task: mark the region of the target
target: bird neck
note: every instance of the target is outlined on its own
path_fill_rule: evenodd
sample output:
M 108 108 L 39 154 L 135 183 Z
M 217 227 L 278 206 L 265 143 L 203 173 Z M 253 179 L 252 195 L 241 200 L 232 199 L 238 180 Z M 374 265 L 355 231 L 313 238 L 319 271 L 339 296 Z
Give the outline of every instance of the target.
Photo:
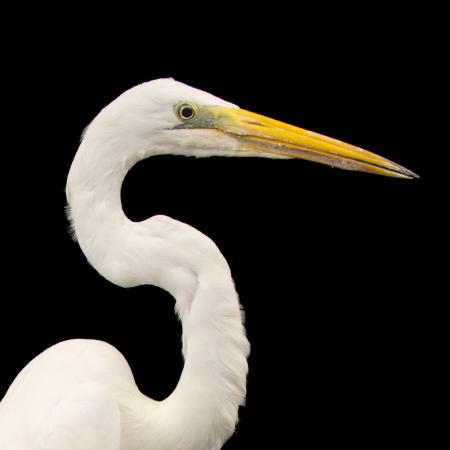
M 149 156 L 141 152 L 134 158 L 124 158 L 112 148 L 108 149 L 110 157 L 93 158 L 85 138 L 72 164 L 68 180 L 67 193 L 74 234 L 88 260 L 99 273 L 115 284 L 126 287 L 148 284 L 159 286 L 173 295 L 176 301 L 176 310 L 182 322 L 185 365 L 177 387 L 169 397 L 159 404 L 157 418 L 144 414 L 136 418 L 146 440 L 138 443 L 144 448 L 156 441 L 171 444 L 151 447 L 156 448 L 208 450 L 219 448 L 234 430 L 239 406 L 244 402 L 246 389 L 247 359 L 249 347 L 242 321 L 239 302 L 227 263 L 221 253 L 210 239 L 190 226 L 164 216 L 155 216 L 143 222 L 131 222 L 123 213 L 120 195 L 123 180 L 128 170 L 139 160 Z M 148 410 L 155 404 L 148 400 Z
M 89 128 L 87 133 L 79 147 L 71 166 L 67 180 L 66 193 L 68 204 L 68 215 L 71 222 L 73 236 L 78 242 L 84 254 L 92 266 L 103 276 L 114 283 L 121 285 L 118 280 L 110 279 L 111 266 L 117 255 L 113 255 L 119 248 L 125 226 L 130 222 L 122 210 L 121 197 L 121 187 L 128 170 L 139 160 L 126 157 L 122 150 L 123 143 L 118 140 L 109 140 L 104 137 L 89 133 Z
M 216 267 L 198 274 L 196 289 L 189 309 L 182 312 L 184 368 L 176 389 L 161 405 L 161 415 L 167 419 L 164 428 L 166 436 L 171 436 L 171 448 L 212 450 L 221 448 L 223 444 L 233 433 L 238 417 L 238 407 L 244 403 L 246 391 L 247 361 L 249 345 L 245 335 L 238 298 L 230 275 Z

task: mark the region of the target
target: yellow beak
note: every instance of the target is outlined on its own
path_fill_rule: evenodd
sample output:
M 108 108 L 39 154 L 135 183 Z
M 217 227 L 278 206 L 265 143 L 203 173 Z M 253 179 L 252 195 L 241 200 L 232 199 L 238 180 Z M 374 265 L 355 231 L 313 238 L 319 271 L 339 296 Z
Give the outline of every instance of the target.
M 360 148 L 320 134 L 309 131 L 241 109 L 215 106 L 208 107 L 209 113 L 215 118 L 213 127 L 232 135 L 241 141 L 243 150 L 256 156 L 298 158 L 313 161 L 348 170 L 353 170 L 400 178 L 419 178 L 415 173 L 387 159 Z

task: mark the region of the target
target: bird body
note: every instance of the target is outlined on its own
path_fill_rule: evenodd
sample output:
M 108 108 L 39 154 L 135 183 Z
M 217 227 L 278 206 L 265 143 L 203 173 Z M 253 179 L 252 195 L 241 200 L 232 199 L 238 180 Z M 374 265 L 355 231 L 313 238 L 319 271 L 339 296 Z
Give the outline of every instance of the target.
M 124 397 L 133 385 L 133 376 L 125 360 L 118 351 L 102 341 L 76 340 L 62 342 L 48 349 L 28 364 L 20 373 L 8 391 L 2 402 L 0 421 L 1 448 L 21 450 L 27 448 L 97 449 L 104 448 L 110 449 L 119 448 L 115 443 L 119 438 L 120 423 L 114 416 L 119 417 L 117 407 L 105 386 L 114 388 L 117 396 Z M 81 419 L 84 426 L 80 428 L 79 423 Z M 98 440 L 104 438 L 102 446 Z M 99 422 L 106 419 L 106 424 Z
M 154 449 L 190 449 L 197 445 L 201 448 L 220 448 L 224 433 L 229 431 L 219 426 L 230 414 L 229 427 L 234 428 L 235 411 L 219 408 L 215 411 L 209 397 L 214 386 L 201 379 L 196 382 L 196 387 L 191 387 L 183 392 L 183 385 L 179 385 L 170 398 L 159 403 L 141 394 L 136 385 L 131 371 L 125 359 L 117 349 L 102 341 L 77 339 L 62 342 L 48 349 L 28 364 L 17 377 L 4 398 L 5 405 L 1 408 L 0 437 L 1 448 L 10 450 L 39 449 L 81 450 Z M 180 408 L 180 401 L 186 401 L 185 411 Z M 225 407 L 227 398 L 222 398 L 219 405 Z M 184 384 L 190 382 L 186 375 Z M 204 395 L 204 405 L 199 394 Z M 150 441 L 153 447 L 146 447 Z M 215 382 L 228 382 L 224 379 Z
M 128 90 L 100 112 L 87 129 L 70 169 L 66 190 L 73 233 L 87 259 L 100 274 L 113 283 L 123 287 L 151 284 L 167 290 L 175 299 L 175 309 L 182 323 L 184 368 L 175 390 L 163 401 L 152 400 L 139 391 L 127 362 L 118 350 L 104 342 L 92 340 L 74 340 L 62 342 L 46 350 L 29 363 L 16 378 L 0 404 L 0 450 L 218 450 L 234 431 L 240 406 L 244 403 L 246 391 L 247 362 L 250 346 L 245 334 L 241 309 L 228 264 L 213 241 L 191 226 L 165 216 L 155 216 L 142 222 L 132 222 L 123 213 L 120 195 L 122 183 L 129 169 L 140 160 L 159 154 L 172 154 L 188 156 L 255 156 L 277 158 L 302 158 L 346 168 L 405 178 L 414 177 L 413 173 L 395 163 L 353 146 L 242 110 L 234 105 L 170 79 L 147 82 Z

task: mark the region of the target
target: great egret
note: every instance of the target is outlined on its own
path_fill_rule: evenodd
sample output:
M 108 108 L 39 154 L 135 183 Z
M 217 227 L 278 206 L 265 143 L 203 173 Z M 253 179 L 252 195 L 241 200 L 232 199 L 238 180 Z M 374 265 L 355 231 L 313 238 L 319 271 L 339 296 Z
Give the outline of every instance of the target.
M 176 311 L 182 323 L 185 366 L 174 392 L 162 402 L 151 400 L 138 390 L 127 362 L 118 350 L 104 342 L 92 340 L 73 340 L 62 342 L 48 349 L 31 361 L 18 375 L 0 404 L 0 449 L 7 450 L 57 449 L 63 450 L 218 450 L 232 434 L 246 393 L 247 359 L 250 348 L 242 321 L 241 311 L 228 264 L 212 240 L 190 226 L 165 216 L 156 216 L 139 223 L 131 222 L 122 211 L 120 193 L 123 180 L 130 168 L 140 160 L 154 155 L 169 154 L 203 157 L 214 155 L 229 156 L 254 156 L 274 158 L 301 158 L 343 168 L 403 178 L 416 177 L 411 171 L 372 153 L 336 140 L 246 111 L 209 94 L 169 79 L 160 79 L 139 85 L 125 92 L 100 112 L 87 129 L 70 169 L 66 192 L 74 234 L 89 262 L 109 281 L 123 287 L 151 284 L 167 290 L 176 299 Z

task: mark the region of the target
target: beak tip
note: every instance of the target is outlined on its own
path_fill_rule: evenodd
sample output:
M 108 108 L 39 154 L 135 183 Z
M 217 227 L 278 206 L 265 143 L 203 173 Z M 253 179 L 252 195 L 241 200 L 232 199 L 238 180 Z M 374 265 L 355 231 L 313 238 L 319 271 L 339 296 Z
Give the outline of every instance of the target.
M 414 172 L 410 171 L 409 169 L 405 169 L 405 170 L 404 174 L 410 179 L 420 179 L 420 176 Z

